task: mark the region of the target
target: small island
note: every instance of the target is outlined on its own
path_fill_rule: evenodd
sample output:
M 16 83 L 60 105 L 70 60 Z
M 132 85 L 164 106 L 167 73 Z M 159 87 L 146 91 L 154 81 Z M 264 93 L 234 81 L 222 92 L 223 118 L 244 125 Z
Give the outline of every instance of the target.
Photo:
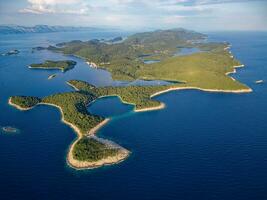
M 49 76 L 48 79 L 49 80 L 50 80 L 56 77 L 57 75 L 58 74 L 53 74 Z
M 264 80 L 259 80 L 255 81 L 256 84 L 260 84 L 264 83 Z
M 8 52 L 1 55 L 6 56 L 7 56 L 19 54 L 20 52 L 20 51 L 16 49 L 15 50 L 11 50 Z
M 34 47 L 33 46 L 32 51 L 39 51 L 46 50 L 48 48 L 39 46 L 38 47 Z
M 20 130 L 14 127 L 8 126 L 3 126 L 5 127 L 1 127 L 1 130 L 2 132 L 10 134 L 11 132 L 11 134 L 14 133 L 18 133 L 19 131 Z
M 76 64 L 76 62 L 71 60 L 55 61 L 47 60 L 43 63 L 36 64 L 32 64 L 28 67 L 34 69 L 46 69 L 50 70 L 57 69 L 63 71 L 61 72 L 65 72 L 73 68 Z

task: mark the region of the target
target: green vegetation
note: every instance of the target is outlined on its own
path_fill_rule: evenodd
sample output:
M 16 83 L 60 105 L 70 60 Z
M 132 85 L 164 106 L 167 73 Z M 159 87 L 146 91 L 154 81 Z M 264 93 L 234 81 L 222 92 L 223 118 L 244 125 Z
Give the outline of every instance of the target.
M 91 115 L 87 110 L 87 106 L 89 103 L 95 99 L 95 97 L 91 95 L 82 93 L 83 92 L 70 92 L 66 93 L 61 93 L 49 96 L 42 99 L 42 103 L 44 103 L 53 104 L 58 106 L 62 109 L 64 120 L 74 125 L 79 129 L 82 134 L 85 134 L 91 129 L 97 125 L 104 120 L 103 118 L 99 116 Z
M 114 43 L 108 44 L 99 40 L 93 40 L 84 42 L 80 41 L 72 41 L 68 43 L 62 43 L 58 44 L 59 48 L 51 46 L 47 49 L 51 50 L 74 55 L 84 58 L 90 62 L 96 63 L 97 66 L 109 70 L 112 74 L 113 79 L 128 80 L 133 80 L 139 78 L 136 74 L 144 64 L 142 57 L 144 55 L 150 55 L 156 57 L 161 60 L 174 55 L 178 51 L 177 46 L 187 46 L 192 45 L 192 41 L 204 39 L 205 35 L 191 31 L 189 31 L 182 29 L 175 29 L 163 31 L 161 30 L 153 32 L 139 33 L 130 36 L 125 40 L 119 43 Z
M 160 62 L 147 65 L 139 70 L 137 74 L 140 79 L 148 79 L 180 81 L 185 82 L 184 86 L 193 87 L 197 87 L 205 89 L 234 90 L 243 89 L 248 89 L 248 87 L 234 80 L 230 77 L 225 74 L 234 71 L 234 66 L 241 65 L 238 61 L 233 58 L 231 58 L 229 52 L 222 50 L 217 50 L 214 52 L 202 52 L 189 55 L 181 56 L 171 57 Z
M 124 102 L 135 105 L 136 109 L 140 109 L 158 106 L 160 105 L 160 102 L 152 99 L 149 97 L 153 94 L 160 91 L 168 89 L 168 88 L 182 86 L 182 84 L 170 85 L 148 86 L 137 86 L 115 87 L 101 87 L 97 88 L 92 85 L 87 83 L 87 82 L 75 80 L 68 81 L 68 83 L 73 86 L 77 89 L 81 91 L 86 92 L 89 94 L 93 95 L 98 98 L 98 97 L 109 96 L 119 96 L 122 100 Z
M 115 156 L 119 151 L 118 149 L 113 147 L 113 148 L 108 146 L 108 145 L 98 141 L 97 139 L 90 137 L 84 137 L 78 141 L 75 145 L 73 151 L 73 155 L 75 159 L 82 161 L 95 161 L 103 159 L 110 156 Z
M 113 79 L 126 80 L 134 80 L 138 79 L 151 80 L 163 80 L 180 82 L 184 82 L 186 87 L 197 87 L 205 89 L 231 90 L 248 89 L 248 87 L 229 77 L 226 74 L 233 71 L 235 66 L 240 65 L 239 61 L 233 58 L 227 49 L 230 43 L 217 43 L 213 42 L 207 43 L 200 43 L 206 36 L 202 34 L 182 29 L 172 29 L 174 30 L 156 31 L 152 32 L 138 33 L 128 37 L 128 38 L 120 43 L 112 44 L 108 44 L 99 40 L 93 40 L 85 42 L 79 41 L 74 41 L 67 43 L 63 43 L 59 44 L 60 48 L 54 47 L 50 47 L 51 50 L 58 51 L 67 54 L 73 54 L 82 57 L 111 72 Z M 178 56 L 173 56 L 182 48 L 187 48 L 192 47 L 199 48 L 202 52 L 195 53 L 190 55 Z M 127 97 L 124 97 L 125 92 L 121 88 L 122 94 L 117 88 L 115 93 L 120 93 L 122 99 L 126 101 Z M 147 60 L 159 60 L 159 62 L 148 64 L 143 63 Z M 115 92 L 108 92 L 103 89 L 99 93 L 105 93 L 112 94 Z M 141 88 L 131 88 L 133 91 Z M 137 105 L 139 108 L 140 101 Z M 109 87 L 109 91 L 113 89 Z
M 41 99 L 37 97 L 23 96 L 14 96 L 10 98 L 11 103 L 15 104 L 16 105 L 20 106 L 20 107 L 25 109 L 30 108 L 41 102 Z
M 154 107 L 160 105 L 161 102 L 151 99 L 151 95 L 161 91 L 173 88 L 186 87 L 190 87 L 185 83 L 178 83 L 170 85 L 148 86 L 136 86 L 114 87 L 96 87 L 83 81 L 72 80 L 67 83 L 78 91 L 72 92 L 60 93 L 45 97 L 41 99 L 34 97 L 11 97 L 11 101 L 17 105 L 26 108 L 30 108 L 38 103 L 49 104 L 55 105 L 61 108 L 62 113 L 64 120 L 68 123 L 70 123 L 77 128 L 79 133 L 86 135 L 95 127 L 101 123 L 104 119 L 103 117 L 90 114 L 87 110 L 88 104 L 98 98 L 105 96 L 119 96 L 122 100 L 124 102 L 135 105 L 136 109 L 141 109 Z M 95 161 L 109 156 L 113 156 L 118 153 L 118 149 L 107 149 L 105 144 L 91 138 L 89 139 L 84 137 L 75 144 L 73 154 L 75 159 L 83 161 Z
M 59 69 L 63 71 L 61 72 L 64 72 L 73 68 L 76 64 L 76 62 L 74 61 L 69 60 L 59 61 L 55 61 L 47 60 L 43 63 L 36 64 L 32 64 L 31 63 L 30 68 L 43 69 Z
M 67 54 L 73 54 L 84 58 L 110 71 L 114 79 L 132 80 L 136 79 L 153 80 L 161 80 L 174 81 L 171 85 L 144 86 L 106 87 L 96 87 L 86 82 L 77 80 L 70 80 L 67 83 L 78 91 L 73 92 L 59 93 L 42 98 L 21 96 L 11 97 L 11 102 L 23 108 L 30 108 L 39 103 L 48 104 L 52 104 L 61 108 L 63 119 L 75 128 L 77 132 L 83 135 L 74 147 L 73 154 L 75 159 L 83 161 L 95 161 L 109 156 L 113 156 L 118 153 L 118 149 L 108 148 L 107 144 L 102 143 L 93 138 L 86 138 L 85 135 L 96 126 L 103 122 L 104 118 L 100 116 L 93 115 L 87 111 L 87 106 L 92 102 L 98 98 L 106 96 L 119 96 L 123 102 L 135 105 L 136 110 L 157 107 L 162 103 L 150 98 L 153 94 L 170 89 L 187 88 L 197 88 L 210 91 L 215 90 L 220 91 L 247 92 L 251 91 L 247 86 L 240 83 L 227 75 L 235 70 L 235 66 L 240 65 L 240 62 L 233 58 L 227 48 L 229 43 L 199 43 L 199 40 L 204 39 L 205 35 L 181 29 L 176 29 L 172 30 L 149 32 L 136 34 L 131 36 L 119 43 L 106 43 L 99 40 L 92 40 L 87 42 L 77 41 L 58 44 L 57 47 L 48 47 L 49 50 L 58 51 Z M 77 63 L 71 61 L 47 61 L 42 64 L 31 65 L 32 67 L 39 68 L 58 68 L 64 71 Z M 178 49 L 185 47 L 195 47 L 201 49 L 202 52 L 181 56 L 174 56 Z M 155 59 L 160 60 L 160 62 L 149 64 L 144 64 L 144 60 L 152 60 Z

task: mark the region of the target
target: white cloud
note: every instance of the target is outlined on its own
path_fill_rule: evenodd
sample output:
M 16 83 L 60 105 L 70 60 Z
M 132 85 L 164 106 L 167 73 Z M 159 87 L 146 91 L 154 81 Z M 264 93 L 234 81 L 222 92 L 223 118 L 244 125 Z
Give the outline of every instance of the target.
M 20 10 L 20 12 L 25 13 L 43 14 L 46 13 L 54 13 L 73 14 L 86 14 L 89 10 L 90 8 L 86 1 L 80 0 L 27 0 L 30 5 L 26 8 Z
M 74 24 L 86 26 L 116 26 L 126 28 L 132 27 L 135 28 L 156 28 L 181 27 L 197 29 L 204 27 L 224 29 L 232 24 L 231 28 L 245 26 L 250 19 L 252 24 L 258 24 L 257 27 L 266 25 L 266 13 L 263 1 L 257 0 L 184 0 L 103 0 L 27 0 L 28 6 L 20 10 L 20 12 L 37 14 L 34 19 L 30 19 L 33 16 L 24 14 L 28 19 L 39 23 L 72 25 Z M 259 16 L 257 23 L 254 16 Z M 41 14 L 47 14 L 45 18 Z M 262 11 L 258 8 L 262 6 Z M 77 16 L 73 17 L 74 13 Z

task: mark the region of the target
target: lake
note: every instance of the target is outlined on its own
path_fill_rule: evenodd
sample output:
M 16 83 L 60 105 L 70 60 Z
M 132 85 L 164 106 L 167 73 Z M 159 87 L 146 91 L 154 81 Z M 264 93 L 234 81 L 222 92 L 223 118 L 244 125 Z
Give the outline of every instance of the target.
M 72 129 L 61 122 L 60 112 L 55 108 L 46 106 L 39 106 L 27 112 L 21 112 L 6 104 L 10 95 L 30 95 L 43 97 L 58 92 L 73 91 L 64 82 L 71 79 L 80 79 L 99 86 L 112 85 L 149 84 L 143 81 L 131 82 L 113 81 L 108 71 L 91 68 L 81 59 L 47 51 L 37 51 L 32 53 L 31 47 L 43 46 L 76 39 L 85 40 L 96 38 L 110 38 L 118 36 L 126 36 L 130 33 L 112 31 L 114 32 L 87 32 L 0 35 L 0 54 L 13 49 L 19 49 L 20 54 L 0 57 L 0 84 L 1 88 L 0 101 L 0 126 L 11 126 L 20 129 L 20 134 L 0 134 L 0 193 L 1 199 L 101 199 L 175 200 L 179 199 L 186 200 L 204 199 L 209 200 L 252 200 L 267 200 L 267 83 L 255 84 L 255 80 L 267 80 L 267 32 L 226 32 L 208 33 L 210 41 L 227 41 L 232 44 L 231 51 L 246 67 L 237 70 L 233 77 L 253 88 L 253 93 L 243 94 L 228 94 L 203 92 L 194 90 L 174 91 L 154 98 L 166 103 L 166 108 L 162 110 L 139 113 L 135 113 L 132 106 L 123 104 L 115 97 L 99 99 L 88 108 L 90 112 L 113 118 L 110 122 L 99 131 L 98 135 L 111 140 L 130 150 L 133 154 L 125 161 L 116 165 L 103 167 L 98 169 L 77 171 L 69 167 L 66 163 L 66 154 L 69 146 L 76 136 Z M 27 68 L 29 64 L 42 62 L 47 59 L 71 59 L 77 62 L 76 68 L 61 74 L 59 70 L 55 78 L 48 80 L 48 76 L 54 73 L 46 70 L 32 70 Z M 161 84 L 157 80 L 151 84 Z

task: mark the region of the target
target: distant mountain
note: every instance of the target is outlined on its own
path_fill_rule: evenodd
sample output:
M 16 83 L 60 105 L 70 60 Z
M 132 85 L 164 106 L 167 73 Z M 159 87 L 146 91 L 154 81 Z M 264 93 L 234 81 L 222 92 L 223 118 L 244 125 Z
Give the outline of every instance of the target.
M 0 25 L 0 34 L 12 34 L 31 33 L 41 33 L 60 32 L 68 32 L 81 31 L 100 30 L 100 28 L 86 27 L 82 27 L 64 26 L 55 26 L 41 25 L 37 25 L 32 27 L 13 25 Z

